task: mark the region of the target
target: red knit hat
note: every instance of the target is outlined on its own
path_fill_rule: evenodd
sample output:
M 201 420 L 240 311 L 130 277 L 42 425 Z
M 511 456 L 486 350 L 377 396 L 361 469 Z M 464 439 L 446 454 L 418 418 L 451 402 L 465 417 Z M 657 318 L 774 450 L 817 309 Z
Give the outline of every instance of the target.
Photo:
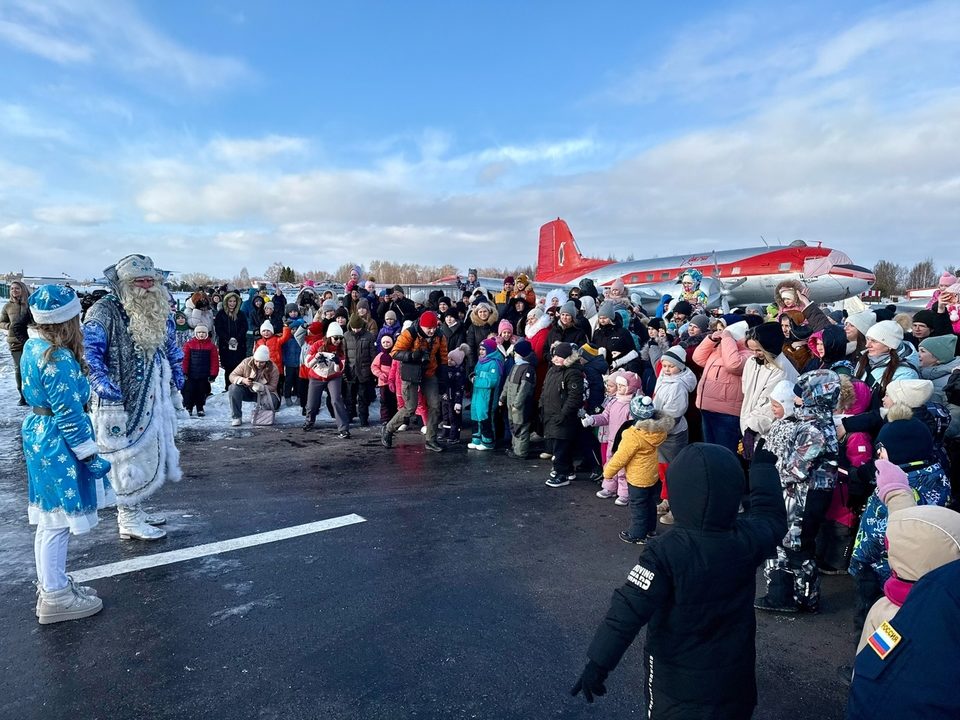
M 419 322 L 421 328 L 437 328 L 439 325 L 439 319 L 436 313 L 428 310 L 424 312 L 420 315 Z

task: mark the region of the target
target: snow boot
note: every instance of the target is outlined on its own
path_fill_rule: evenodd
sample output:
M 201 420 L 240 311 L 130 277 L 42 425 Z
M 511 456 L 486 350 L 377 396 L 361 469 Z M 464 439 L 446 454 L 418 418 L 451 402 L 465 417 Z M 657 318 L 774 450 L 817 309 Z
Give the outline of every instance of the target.
M 754 608 L 765 611 L 788 613 L 797 613 L 800 609 L 794 597 L 794 584 L 795 578 L 794 573 L 780 566 L 777 560 L 768 560 L 764 570 L 767 581 L 767 595 L 756 600 L 754 604 Z
M 166 536 L 166 532 L 149 524 L 145 520 L 146 514 L 139 505 L 131 507 L 118 506 L 118 522 L 120 539 L 134 539 L 151 541 L 161 539 Z
M 99 597 L 76 592 L 73 585 L 68 584 L 64 589 L 50 592 L 41 591 L 37 615 L 39 624 L 49 624 L 88 617 L 97 613 L 102 609 L 103 603 Z

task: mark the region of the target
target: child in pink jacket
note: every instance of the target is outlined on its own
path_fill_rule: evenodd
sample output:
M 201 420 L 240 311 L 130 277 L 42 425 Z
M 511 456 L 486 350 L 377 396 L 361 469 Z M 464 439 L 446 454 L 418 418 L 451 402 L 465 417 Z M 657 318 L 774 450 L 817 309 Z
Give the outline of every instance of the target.
M 639 384 L 639 379 L 634 373 L 627 371 L 613 373 L 613 378 L 616 385 L 616 394 L 612 401 L 607 402 L 601 413 L 594 415 L 587 415 L 582 420 L 583 427 L 606 427 L 606 443 L 602 446 L 603 464 L 607 463 L 610 444 L 620 428 L 631 421 L 629 410 L 631 400 Z M 602 489 L 596 493 L 597 497 L 604 499 L 616 497 L 615 504 L 625 506 L 629 504 L 628 489 L 625 471 L 621 470 L 614 478 L 603 480 Z
M 394 362 L 390 352 L 393 346 L 393 336 L 385 334 L 379 338 L 378 343 L 380 350 L 371 364 L 371 372 L 376 377 L 380 406 L 380 417 L 382 423 L 386 423 L 397 413 L 398 403 L 396 388 L 396 380 L 391 384 L 391 376 L 395 374 L 393 366 L 400 364 Z

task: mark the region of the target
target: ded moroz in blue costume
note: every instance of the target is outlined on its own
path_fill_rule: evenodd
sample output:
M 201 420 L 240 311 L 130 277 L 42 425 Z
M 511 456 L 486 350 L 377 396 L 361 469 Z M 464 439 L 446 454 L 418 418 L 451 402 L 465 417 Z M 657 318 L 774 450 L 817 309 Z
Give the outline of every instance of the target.
M 182 353 L 175 340 L 175 328 L 167 302 L 167 294 L 152 260 L 148 256 L 134 254 L 125 257 L 103 271 L 113 291 L 93 305 L 86 315 L 83 329 L 86 360 L 90 367 L 90 379 L 96 398 L 92 404 L 93 418 L 101 451 L 113 465 L 110 481 L 117 494 L 119 532 L 122 539 L 156 540 L 165 536 L 165 531 L 153 526 L 164 523 L 164 517 L 148 515 L 139 504 L 154 495 L 167 480 L 179 481 L 179 453 L 174 442 L 177 420 L 176 410 L 183 382 Z
M 28 519 L 36 527 L 35 554 L 38 582 L 37 616 L 41 625 L 86 617 L 99 611 L 103 604 L 91 588 L 76 585 L 65 571 L 69 534 L 84 534 L 98 524 L 97 509 L 113 503 L 113 492 L 104 479 L 111 465 L 99 456 L 93 428 L 85 408 L 90 396 L 90 388 L 81 363 L 83 344 L 79 321 L 80 303 L 72 289 L 55 285 L 43 285 L 30 296 L 29 301 L 39 336 L 26 341 L 21 361 L 24 397 L 33 410 L 22 423 L 22 439 L 28 477 Z

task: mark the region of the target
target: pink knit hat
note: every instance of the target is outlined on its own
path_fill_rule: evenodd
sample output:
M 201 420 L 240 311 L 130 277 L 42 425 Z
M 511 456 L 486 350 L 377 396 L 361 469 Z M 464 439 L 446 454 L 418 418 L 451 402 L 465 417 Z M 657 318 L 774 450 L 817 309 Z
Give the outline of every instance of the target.
M 955 284 L 958 282 L 958 278 L 945 270 L 939 281 L 939 286 L 950 286 Z
M 512 323 L 505 319 L 499 321 L 498 328 L 498 334 L 503 331 L 508 330 L 512 333 L 514 332 L 514 328 Z

